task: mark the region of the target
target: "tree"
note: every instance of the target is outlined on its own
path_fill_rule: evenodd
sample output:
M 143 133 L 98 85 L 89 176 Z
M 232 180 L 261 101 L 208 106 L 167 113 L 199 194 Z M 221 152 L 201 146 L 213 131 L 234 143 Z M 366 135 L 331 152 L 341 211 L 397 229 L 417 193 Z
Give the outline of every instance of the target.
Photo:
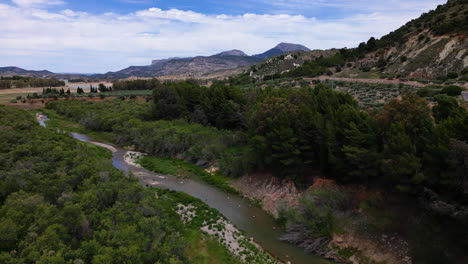
M 366 45 L 367 47 L 367 51 L 375 51 L 377 48 L 377 42 L 375 38 L 373 37 L 372 37 L 367 41 Z
M 388 183 L 395 184 L 393 185 L 402 190 L 406 189 L 408 185 L 422 182 L 423 178 L 423 174 L 420 172 L 421 168 L 420 158 L 416 157 L 413 145 L 410 136 L 406 134 L 405 128 L 402 123 L 397 122 L 392 124 L 388 131 L 386 132 L 383 144 L 384 144 L 383 155 L 381 165 L 381 170 L 384 176 L 384 180 Z
M 449 96 L 445 95 L 440 95 L 435 97 L 437 104 L 438 105 L 434 106 L 432 110 L 435 118 L 437 121 L 441 121 L 447 119 L 449 116 L 454 115 L 463 111 L 464 109 L 458 105 L 457 101 L 453 98 Z
M 257 151 L 261 163 L 269 167 L 279 169 L 282 176 L 287 176 L 293 178 L 297 177 L 301 171 L 302 159 L 302 142 L 295 131 L 297 118 L 299 109 L 294 105 L 290 103 L 287 99 L 275 97 L 270 97 L 263 102 L 258 104 L 253 110 L 250 115 L 249 122 L 249 129 L 252 136 L 251 146 Z
M 388 130 L 394 123 L 400 123 L 405 129 L 406 134 L 410 137 L 412 141 L 419 141 L 432 130 L 433 126 L 431 111 L 426 100 L 415 95 L 411 94 L 408 94 L 403 96 L 401 100 L 395 99 L 391 100 L 378 115 L 377 118 L 384 130 Z M 424 143 L 420 142 L 418 143 L 422 144 Z

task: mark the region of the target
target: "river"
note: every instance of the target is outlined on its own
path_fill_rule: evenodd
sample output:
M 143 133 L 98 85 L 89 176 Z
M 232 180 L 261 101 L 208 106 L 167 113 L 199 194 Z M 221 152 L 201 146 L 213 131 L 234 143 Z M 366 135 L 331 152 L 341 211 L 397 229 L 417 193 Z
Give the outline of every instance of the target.
M 332 263 L 315 256 L 307 254 L 301 249 L 288 243 L 277 240 L 283 231 L 276 223 L 273 218 L 261 209 L 252 205 L 246 199 L 236 195 L 228 194 L 208 184 L 198 180 L 192 179 L 181 179 L 174 176 L 158 174 L 139 167 L 128 164 L 124 158 L 127 150 L 118 147 L 108 143 L 98 143 L 93 139 L 86 135 L 75 133 L 70 134 L 79 141 L 92 143 L 113 150 L 112 164 L 118 169 L 123 171 L 128 175 L 130 171 L 143 185 L 167 189 L 184 192 L 192 196 L 202 200 L 211 207 L 216 209 L 221 213 L 232 223 L 244 231 L 247 237 L 251 237 L 267 251 L 282 261 L 297 264 L 319 264 Z M 41 126 L 46 126 L 47 116 L 39 114 L 37 119 Z

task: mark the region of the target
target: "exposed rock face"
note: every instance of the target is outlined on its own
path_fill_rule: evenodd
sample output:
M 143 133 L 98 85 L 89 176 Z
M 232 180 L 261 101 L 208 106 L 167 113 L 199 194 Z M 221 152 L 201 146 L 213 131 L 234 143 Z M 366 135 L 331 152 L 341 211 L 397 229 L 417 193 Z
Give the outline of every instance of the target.
M 409 255 L 409 245 L 399 237 L 386 234 L 370 235 L 359 234 L 351 229 L 339 234 L 333 234 L 332 238 L 326 237 L 314 236 L 305 232 L 307 228 L 298 223 L 294 224 L 288 223 L 286 233 L 280 237 L 280 240 L 293 244 L 312 254 L 341 263 L 367 263 L 371 261 L 376 263 L 399 264 L 409 264 L 413 262 Z M 247 197 L 254 200 L 260 200 L 264 209 L 276 217 L 278 216 L 278 209 L 285 206 L 289 208 L 294 207 L 300 211 L 301 204 L 297 202 L 299 197 L 307 195 L 314 191 L 329 190 L 335 190 L 336 194 L 347 198 L 339 199 L 335 201 L 321 200 L 317 197 L 313 201 L 319 206 L 323 205 L 328 208 L 334 208 L 334 214 L 345 216 L 346 219 L 354 219 L 359 222 L 359 212 L 355 204 L 368 200 L 372 197 L 377 199 L 383 195 L 378 191 L 366 190 L 353 186 L 344 187 L 338 185 L 332 180 L 320 178 L 315 178 L 314 183 L 304 192 L 300 193 L 292 182 L 273 177 L 265 172 L 241 177 L 234 183 L 234 187 Z M 339 249 L 354 252 L 348 260 L 338 253 Z
M 292 207 L 296 205 L 298 197 L 301 195 L 292 181 L 282 180 L 269 174 L 264 174 L 258 173 L 256 174 L 246 175 L 234 182 L 233 186 L 245 196 L 253 200 L 260 200 L 262 204 L 262 208 L 276 217 L 278 216 L 278 210 L 279 206 L 283 206 Z
M 384 58 L 389 61 L 389 66 L 386 70 L 386 72 L 399 75 L 417 78 L 427 78 L 432 79 L 444 75 L 448 72 L 460 72 L 468 66 L 468 40 L 466 36 L 450 37 L 452 36 L 431 36 L 429 32 L 424 32 L 411 38 L 401 46 L 388 49 L 384 51 Z M 420 36 L 430 36 L 427 41 L 418 41 Z M 406 61 L 402 61 L 401 57 L 406 57 Z

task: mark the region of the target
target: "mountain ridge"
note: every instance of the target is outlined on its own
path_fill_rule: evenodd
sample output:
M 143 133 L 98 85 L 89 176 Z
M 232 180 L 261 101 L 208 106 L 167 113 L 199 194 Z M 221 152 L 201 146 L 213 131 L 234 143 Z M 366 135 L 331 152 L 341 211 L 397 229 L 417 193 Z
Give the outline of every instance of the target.
M 256 64 L 272 56 L 283 54 L 288 52 L 301 50 L 306 51 L 311 50 L 303 45 L 282 42 L 273 48 L 263 53 L 250 56 L 240 50 L 236 49 L 225 51 L 209 56 L 200 56 L 185 58 L 172 58 L 160 60 L 153 60 L 151 65 L 145 66 L 131 66 L 116 72 L 109 72 L 104 74 L 92 76 L 95 78 L 112 79 L 134 77 L 151 77 L 174 76 L 174 75 L 190 77 L 194 78 L 218 71 L 229 70 Z
M 302 45 L 282 42 L 273 48 L 263 53 L 250 56 L 240 50 L 236 49 L 225 51 L 209 56 L 199 56 L 183 58 L 174 57 L 165 59 L 152 60 L 150 65 L 140 66 L 130 66 L 118 71 L 101 74 L 95 74 L 90 76 L 77 74 L 60 74 L 47 71 L 31 71 L 16 67 L 0 67 L 0 76 L 10 76 L 15 75 L 36 77 L 45 78 L 70 78 L 115 79 L 123 79 L 131 77 L 154 77 L 175 76 L 198 77 L 215 72 L 235 69 L 256 64 L 269 57 L 292 51 L 302 50 L 306 51 L 310 49 Z M 17 68 L 14 70 L 9 68 Z

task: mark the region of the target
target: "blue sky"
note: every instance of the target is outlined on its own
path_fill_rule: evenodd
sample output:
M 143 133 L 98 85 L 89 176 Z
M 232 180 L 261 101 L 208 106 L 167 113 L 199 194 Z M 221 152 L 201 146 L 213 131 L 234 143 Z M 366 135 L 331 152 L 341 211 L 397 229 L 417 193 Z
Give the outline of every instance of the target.
M 209 55 L 229 49 L 240 49 L 251 55 L 262 52 L 281 42 L 291 42 L 305 45 L 312 49 L 353 47 L 372 36 L 379 37 L 399 27 L 408 21 L 434 8 L 439 4 L 443 4 L 446 0 L 389 0 L 385 1 L 365 0 L 251 0 L 224 1 L 204 0 L 193 1 L 183 0 L 102 0 L 98 1 L 84 0 L 0 0 L 0 66 L 17 66 L 34 70 L 46 69 L 58 72 L 104 72 L 116 70 L 132 65 L 148 65 L 151 60 L 177 56 Z

